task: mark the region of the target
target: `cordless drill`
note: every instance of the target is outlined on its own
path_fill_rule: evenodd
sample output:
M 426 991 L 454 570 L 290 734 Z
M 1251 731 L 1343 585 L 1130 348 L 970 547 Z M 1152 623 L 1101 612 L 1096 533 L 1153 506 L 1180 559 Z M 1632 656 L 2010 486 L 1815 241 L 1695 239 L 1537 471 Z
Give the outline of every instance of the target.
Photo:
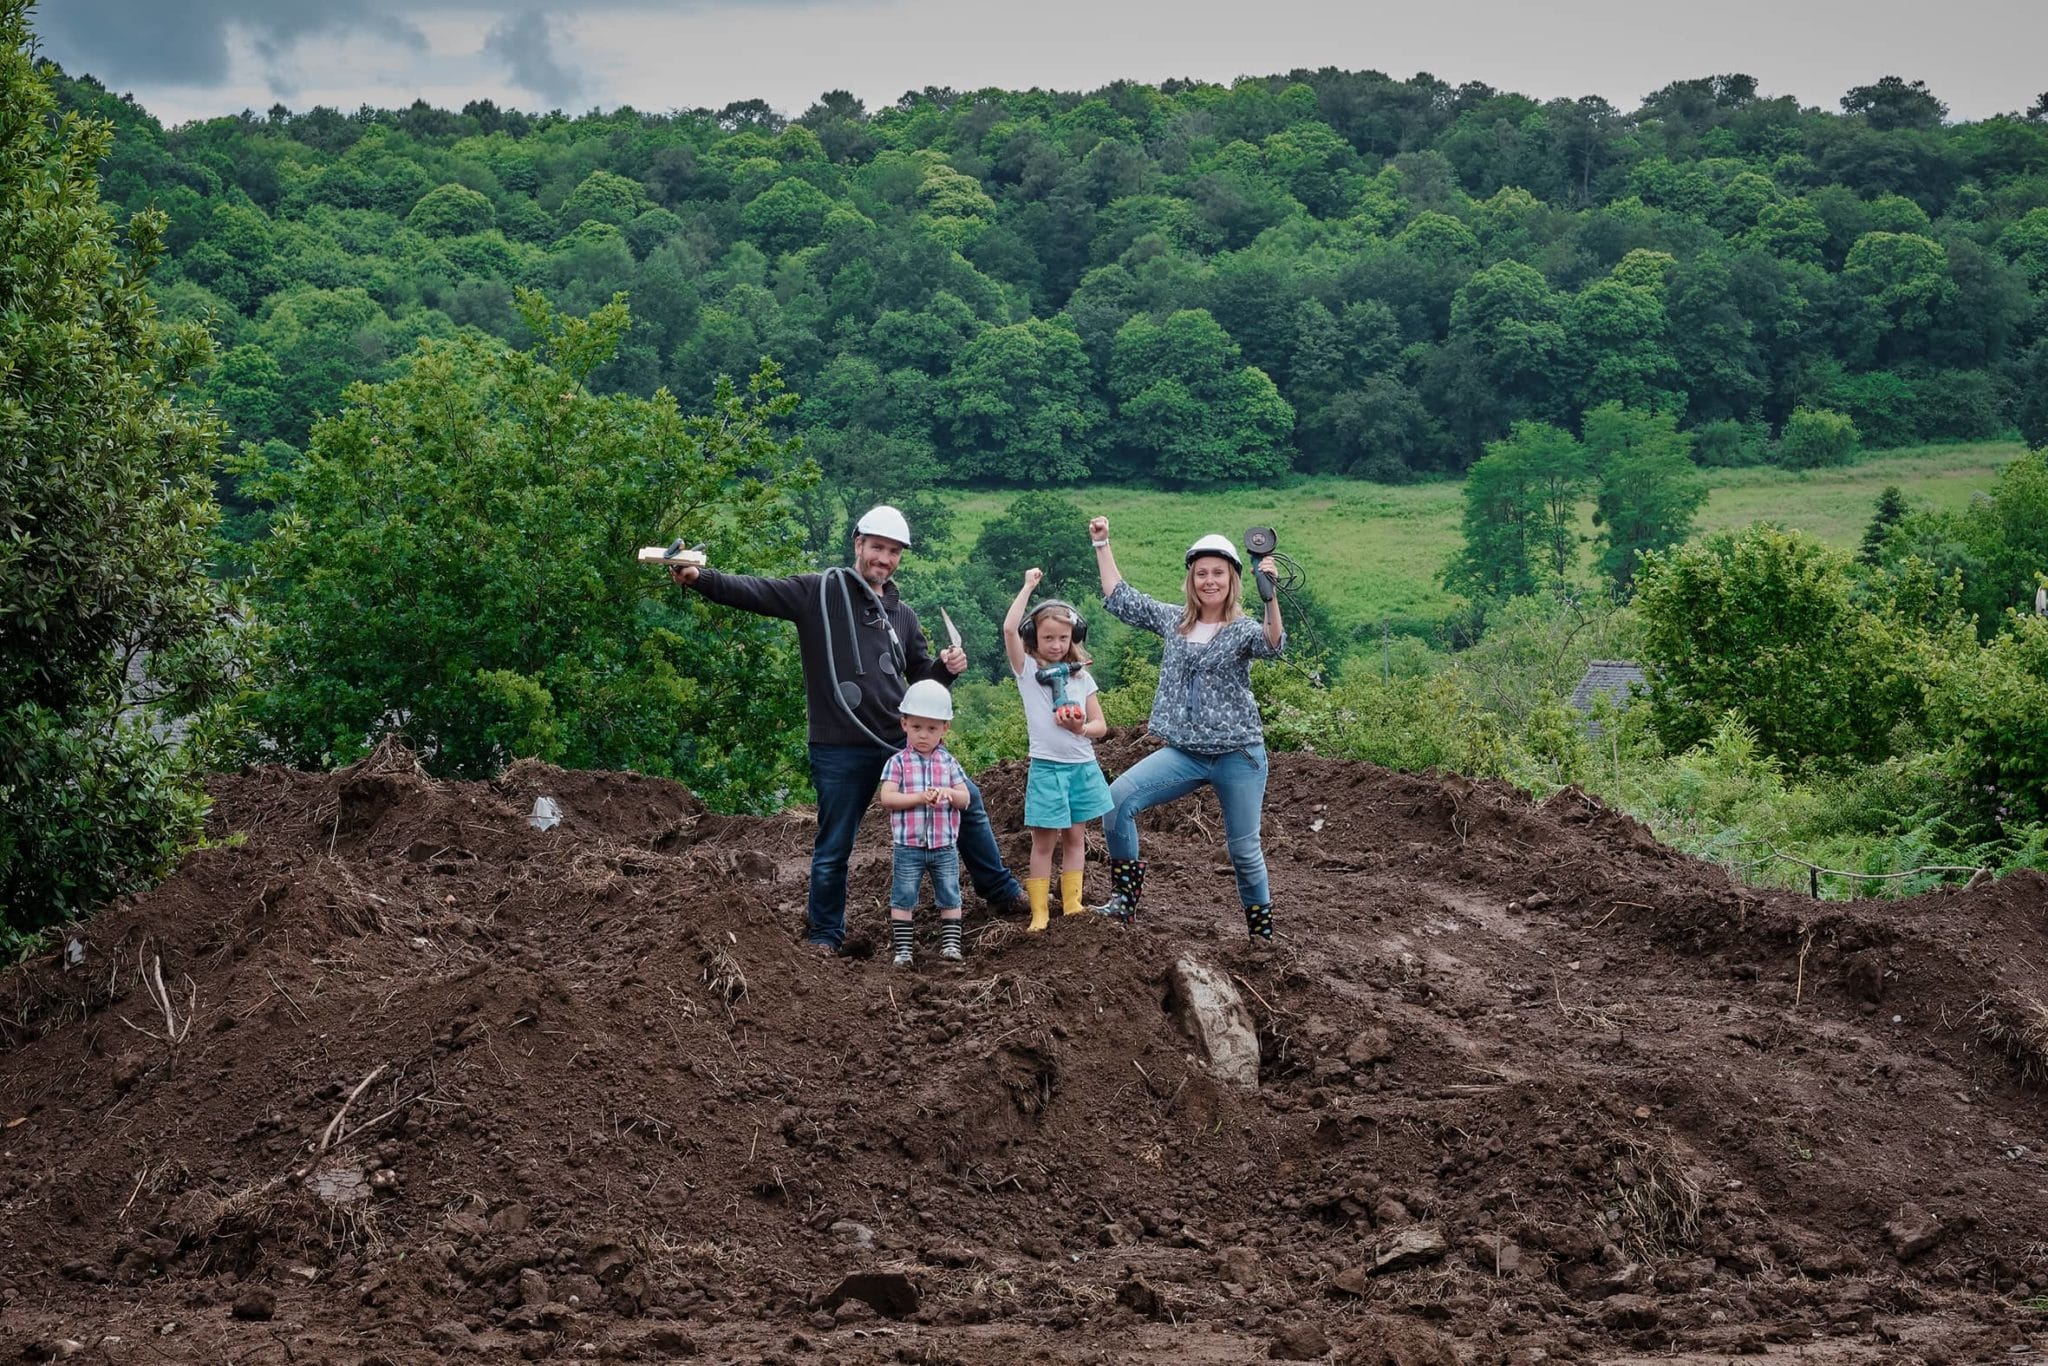
M 1056 719 L 1070 719 L 1072 713 L 1080 711 L 1079 705 L 1073 702 L 1067 690 L 1067 680 L 1078 667 L 1065 663 L 1060 663 L 1039 668 L 1035 674 L 1036 681 L 1053 691 L 1054 712 Z

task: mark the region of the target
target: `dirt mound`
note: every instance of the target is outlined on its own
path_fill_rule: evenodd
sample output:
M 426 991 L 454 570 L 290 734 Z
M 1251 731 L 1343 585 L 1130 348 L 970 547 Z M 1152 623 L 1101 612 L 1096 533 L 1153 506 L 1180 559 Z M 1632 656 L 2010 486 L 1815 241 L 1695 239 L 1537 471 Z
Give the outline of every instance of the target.
M 217 778 L 209 844 L 159 889 L 103 911 L 67 947 L 0 980 L 0 1358 L 98 1347 L 110 1359 L 400 1362 L 465 1356 L 936 1362 L 1310 1359 L 1418 1363 L 1819 1351 L 1850 1360 L 2013 1359 L 2044 1344 L 2028 1301 L 2048 1291 L 2048 883 L 2033 875 L 1901 903 L 1832 904 L 1740 887 L 1575 791 L 1537 806 L 1506 786 L 1276 755 L 1266 821 L 1281 947 L 1247 949 L 1212 799 L 1148 813 L 1146 913 L 1131 930 L 1087 916 L 1032 938 L 971 908 L 969 962 L 896 972 L 868 952 L 884 913 L 887 829 L 871 816 L 851 875 L 855 957 L 822 960 L 800 945 L 807 817 L 718 818 L 673 783 L 520 764 L 496 784 L 432 783 L 395 747 L 334 775 L 266 769 Z M 1258 1038 L 1256 1089 L 1213 1077 L 1175 1017 L 1175 963 L 1190 958 L 1239 991 Z M 1021 765 L 983 778 L 1008 853 L 1021 864 Z M 528 819 L 543 795 L 563 812 L 544 832 Z M 1140 751 L 1126 736 L 1106 751 L 1112 771 Z

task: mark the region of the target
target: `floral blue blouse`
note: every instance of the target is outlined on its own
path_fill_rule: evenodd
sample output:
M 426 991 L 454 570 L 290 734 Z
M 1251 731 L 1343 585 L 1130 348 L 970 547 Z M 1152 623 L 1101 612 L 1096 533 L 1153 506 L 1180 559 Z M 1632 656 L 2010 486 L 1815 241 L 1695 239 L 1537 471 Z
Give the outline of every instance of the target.
M 1279 646 L 1268 646 L 1262 620 L 1244 615 L 1225 623 L 1207 643 L 1193 643 L 1177 630 L 1184 608 L 1156 600 L 1120 581 L 1105 602 L 1106 611 L 1126 624 L 1161 635 L 1165 641 L 1156 696 L 1149 720 L 1149 731 L 1166 743 L 1195 754 L 1223 754 L 1263 744 L 1263 728 L 1248 676 L 1250 660 L 1279 658 L 1286 644 L 1284 631 Z

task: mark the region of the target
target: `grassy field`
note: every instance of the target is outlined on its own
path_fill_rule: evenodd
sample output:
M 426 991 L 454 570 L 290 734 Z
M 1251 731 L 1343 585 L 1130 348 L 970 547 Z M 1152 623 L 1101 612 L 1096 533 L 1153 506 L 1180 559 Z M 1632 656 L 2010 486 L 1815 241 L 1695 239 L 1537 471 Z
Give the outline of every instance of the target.
M 1342 635 L 1389 620 L 1395 625 L 1439 619 L 1456 604 L 1435 580 L 1445 561 L 1460 545 L 1461 485 L 1451 481 L 1395 487 L 1344 478 L 1295 479 L 1272 488 L 1211 493 L 1176 493 L 1102 485 L 1076 487 L 1069 494 L 1086 512 L 1110 517 L 1120 566 L 1133 584 L 1155 593 L 1172 593 L 1180 578 L 1180 557 L 1191 540 L 1210 531 L 1237 537 L 1248 524 L 1277 527 L 1281 549 L 1299 560 Z M 1711 493 L 1698 524 L 1706 532 L 1767 520 L 1800 529 L 1842 548 L 1857 546 L 1882 487 L 1897 483 L 1915 504 L 1955 509 L 1991 485 L 1999 469 L 2024 449 L 2016 443 L 1924 447 L 1870 454 L 1854 465 L 1800 473 L 1769 467 L 1705 470 Z M 955 546 L 970 547 L 984 522 L 1003 511 L 1014 492 L 972 492 L 956 499 Z

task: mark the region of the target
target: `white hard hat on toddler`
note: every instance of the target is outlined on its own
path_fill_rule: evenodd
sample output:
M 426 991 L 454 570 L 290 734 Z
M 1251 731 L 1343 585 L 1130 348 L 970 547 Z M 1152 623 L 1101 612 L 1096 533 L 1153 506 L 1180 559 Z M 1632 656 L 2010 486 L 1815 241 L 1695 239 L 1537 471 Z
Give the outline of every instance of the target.
M 953 718 L 953 701 L 949 690 L 936 680 L 926 679 L 910 684 L 898 708 L 900 715 L 951 722 Z

